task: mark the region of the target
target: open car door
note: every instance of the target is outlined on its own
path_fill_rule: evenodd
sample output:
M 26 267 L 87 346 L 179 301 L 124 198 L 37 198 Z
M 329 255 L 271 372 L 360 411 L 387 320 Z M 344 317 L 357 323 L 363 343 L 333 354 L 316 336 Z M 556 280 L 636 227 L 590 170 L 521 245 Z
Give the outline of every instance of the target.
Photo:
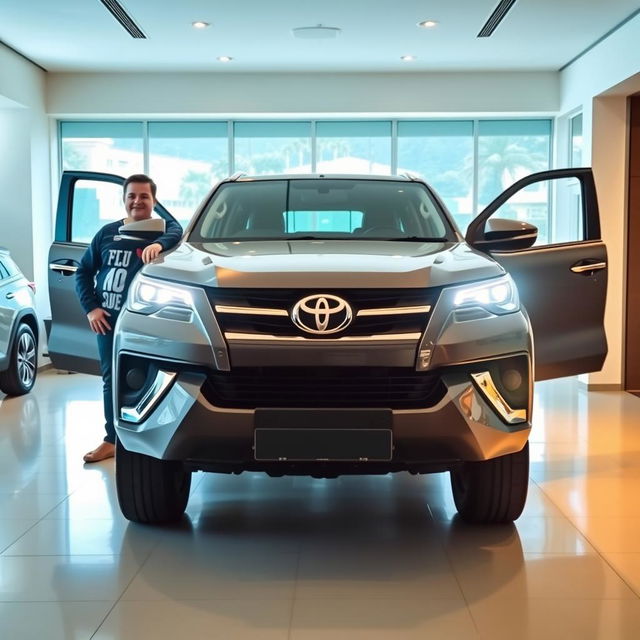
M 592 171 L 588 167 L 546 171 L 530 175 L 516 182 L 485 208 L 468 226 L 466 241 L 475 248 L 485 252 L 502 265 L 516 282 L 522 304 L 530 317 L 534 338 L 535 380 L 541 380 L 601 370 L 607 351 L 604 320 L 607 281 L 607 250 L 601 239 L 598 204 Z M 515 221 L 521 221 L 520 242 L 514 235 Z M 534 243 L 525 249 L 516 247 Z
M 97 231 L 107 223 L 126 217 L 122 197 L 122 188 L 125 178 L 111 174 L 81 171 L 64 171 L 61 181 L 56 214 L 54 240 L 49 253 L 49 293 L 52 319 L 45 323 L 47 329 L 49 355 L 54 366 L 59 369 L 99 375 L 100 371 L 96 337 L 89 327 L 85 313 L 80 304 L 75 291 L 75 274 L 83 254 Z M 153 211 L 165 220 L 174 219 L 165 208 L 157 204 Z

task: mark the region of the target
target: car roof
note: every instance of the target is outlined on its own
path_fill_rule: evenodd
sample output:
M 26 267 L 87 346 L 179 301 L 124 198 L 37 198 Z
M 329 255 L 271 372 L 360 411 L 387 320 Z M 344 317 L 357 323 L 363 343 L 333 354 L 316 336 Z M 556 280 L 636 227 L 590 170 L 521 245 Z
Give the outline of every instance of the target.
M 223 181 L 253 182 L 256 181 L 279 180 L 355 180 L 378 181 L 408 182 L 413 181 L 423 181 L 419 178 L 411 175 L 397 175 L 392 176 L 388 175 L 362 174 L 336 174 L 322 173 L 304 174 L 300 173 L 292 174 L 249 175 L 243 173 L 237 173 Z

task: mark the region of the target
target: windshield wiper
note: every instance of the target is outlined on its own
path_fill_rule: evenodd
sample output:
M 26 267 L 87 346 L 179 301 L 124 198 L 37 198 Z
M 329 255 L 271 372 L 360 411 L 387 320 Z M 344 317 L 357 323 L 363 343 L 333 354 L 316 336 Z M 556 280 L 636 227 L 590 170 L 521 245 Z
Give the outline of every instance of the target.
M 383 238 L 368 238 L 366 239 L 375 240 L 391 241 L 402 242 L 446 242 L 448 238 L 442 237 L 432 237 L 410 236 L 403 237 Z

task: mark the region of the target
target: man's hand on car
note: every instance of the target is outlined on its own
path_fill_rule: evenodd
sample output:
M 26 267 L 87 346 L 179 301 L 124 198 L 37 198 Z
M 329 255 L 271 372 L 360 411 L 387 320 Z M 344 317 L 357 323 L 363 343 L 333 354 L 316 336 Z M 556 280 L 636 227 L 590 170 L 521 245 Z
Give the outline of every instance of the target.
M 99 307 L 86 314 L 91 328 L 94 333 L 98 333 L 104 335 L 111 330 L 111 326 L 107 319 L 111 314 L 103 308 Z
M 142 260 L 144 264 L 147 264 L 154 260 L 162 252 L 163 248 L 159 243 L 153 243 L 144 248 L 141 255 Z

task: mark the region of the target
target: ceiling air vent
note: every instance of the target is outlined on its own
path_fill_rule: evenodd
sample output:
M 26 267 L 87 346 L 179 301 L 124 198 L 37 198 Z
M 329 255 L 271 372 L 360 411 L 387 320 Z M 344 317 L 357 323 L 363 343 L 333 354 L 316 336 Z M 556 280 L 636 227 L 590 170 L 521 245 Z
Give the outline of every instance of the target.
M 515 3 L 517 0 L 500 0 L 500 1 L 476 37 L 488 37 L 492 35 L 495 30 Z
M 120 24 L 133 38 L 140 39 L 146 39 L 146 36 L 133 20 L 122 6 L 117 0 L 99 0 L 111 13 Z

